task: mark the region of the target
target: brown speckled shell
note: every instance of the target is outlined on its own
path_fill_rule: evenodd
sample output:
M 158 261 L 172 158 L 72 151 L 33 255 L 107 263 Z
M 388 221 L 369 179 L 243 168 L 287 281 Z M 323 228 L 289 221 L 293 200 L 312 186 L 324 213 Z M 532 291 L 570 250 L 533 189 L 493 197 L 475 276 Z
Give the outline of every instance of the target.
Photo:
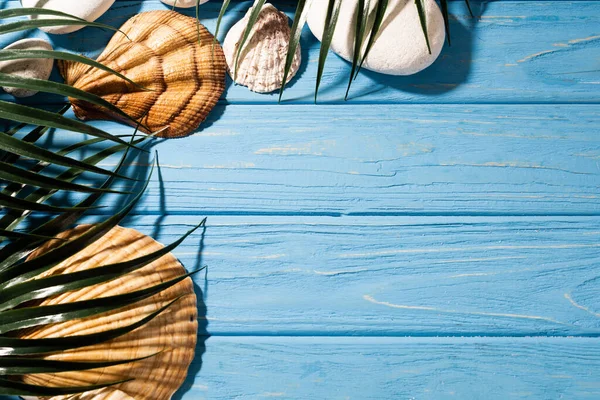
M 46 359 L 72 361 L 100 361 L 129 359 L 157 354 L 142 361 L 100 369 L 56 374 L 25 375 L 24 382 L 31 384 L 49 386 L 80 386 L 133 378 L 135 380 L 107 388 L 74 396 L 56 396 L 51 400 L 146 400 L 169 399 L 184 381 L 189 365 L 194 357 L 197 334 L 197 304 L 191 279 L 187 278 L 175 286 L 131 306 L 88 318 L 37 327 L 23 332 L 19 336 L 25 338 L 40 338 L 61 337 L 94 333 L 129 325 L 177 298 L 183 296 L 169 308 L 147 324 L 127 334 L 104 343 L 49 355 Z M 79 271 L 128 260 L 159 250 L 163 246 L 151 238 L 131 229 L 115 227 L 103 237 L 72 257 L 47 272 L 44 276 Z M 173 255 L 169 253 L 141 269 L 109 282 L 51 297 L 43 301 L 43 305 L 62 304 L 81 300 L 94 299 L 139 290 L 182 275 L 185 270 Z M 83 225 L 58 235 L 62 238 L 71 238 L 85 232 L 90 226 Z M 55 244 L 50 244 L 37 249 L 30 257 L 35 257 L 50 250 Z
M 131 18 L 120 28 L 128 37 L 117 31 L 97 61 L 121 73 L 140 85 L 151 90 L 143 90 L 107 72 L 79 63 L 64 61 L 58 63 L 60 71 L 67 84 L 102 97 L 137 120 L 143 117 L 142 121 L 152 133 L 165 129 L 157 136 L 166 137 L 180 137 L 189 135 L 204 121 L 223 93 L 225 86 L 226 63 L 221 46 L 217 43 L 213 44 L 213 37 L 204 26 L 198 24 L 197 20 L 173 11 L 151 11 L 138 14 Z M 82 120 L 113 119 L 135 126 L 133 122 L 102 108 L 80 100 L 70 98 L 76 116 Z

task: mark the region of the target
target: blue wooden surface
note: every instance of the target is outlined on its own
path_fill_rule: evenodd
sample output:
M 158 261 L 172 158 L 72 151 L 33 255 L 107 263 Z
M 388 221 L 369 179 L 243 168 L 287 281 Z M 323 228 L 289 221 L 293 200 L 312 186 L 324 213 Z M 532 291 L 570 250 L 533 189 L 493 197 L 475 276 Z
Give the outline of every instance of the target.
M 334 55 L 328 58 L 319 105 L 311 105 L 319 43 L 306 30 L 302 39 L 304 66 L 278 106 L 273 95 L 259 95 L 232 84 L 201 130 L 191 137 L 156 144 L 162 169 L 152 180 L 147 194 L 125 223 L 167 244 L 205 215 L 210 216 L 202 243 L 198 236 L 185 242 L 175 253 L 189 269 L 208 264 L 208 274 L 195 277 L 201 300 L 200 341 L 190 375 L 175 399 L 251 399 L 269 397 L 300 399 L 414 399 L 600 398 L 600 111 L 599 102 L 600 2 L 594 1 L 518 1 L 471 2 L 479 20 L 469 18 L 462 1 L 451 2 L 453 43 L 430 69 L 411 77 L 387 77 L 367 72 L 358 77 L 349 102 L 342 102 L 349 65 Z M 56 48 L 97 56 L 111 33 L 88 29 L 52 40 Z M 100 21 L 118 25 L 138 11 L 167 8 L 158 1 L 118 1 Z M 202 21 L 213 31 L 220 3 L 212 1 L 202 6 Z M 244 14 L 247 2 L 233 2 L 223 32 Z M 66 132 L 57 132 L 45 145 L 58 147 L 74 138 Z M 40 95 L 22 102 L 49 105 L 61 102 L 62 98 Z M 116 123 L 94 123 L 117 134 L 131 131 Z M 131 170 L 150 164 L 148 157 L 130 161 Z M 292 13 L 293 1 L 275 2 Z M 18 1 L 4 0 L 4 7 L 18 6 Z M 1 38 L 3 45 L 23 35 Z M 104 217 L 100 211 L 89 222 Z M 116 157 L 103 164 L 115 165 Z

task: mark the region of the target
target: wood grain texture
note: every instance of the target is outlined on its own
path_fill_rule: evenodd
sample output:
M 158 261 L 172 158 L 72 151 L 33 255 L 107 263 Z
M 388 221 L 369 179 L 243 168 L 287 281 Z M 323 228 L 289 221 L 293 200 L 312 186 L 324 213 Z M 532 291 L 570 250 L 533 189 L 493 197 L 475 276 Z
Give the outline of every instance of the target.
M 391 77 L 364 71 L 356 81 L 351 92 L 351 103 L 530 103 L 599 102 L 600 72 L 596 61 L 600 54 L 600 19 L 597 11 L 598 3 L 594 1 L 496 1 L 486 2 L 472 1 L 474 12 L 480 18 L 471 19 L 462 1 L 451 1 L 450 5 L 453 46 L 445 47 L 440 57 L 433 66 L 419 74 L 408 77 Z M 312 104 L 315 84 L 319 44 L 306 27 L 302 40 L 304 62 L 292 85 L 286 91 L 285 100 Z M 50 37 L 56 48 L 97 56 L 113 33 L 86 28 L 74 34 Z M 335 56 L 328 58 L 321 86 L 320 102 L 342 102 L 350 68 L 348 63 Z M 158 0 L 119 1 L 98 21 L 117 26 L 136 13 L 148 10 L 169 8 Z M 277 95 L 262 95 L 250 92 L 244 87 L 230 86 L 225 96 L 227 103 L 276 103 Z M 224 20 L 220 36 L 221 41 L 229 28 L 244 15 L 251 2 L 233 2 Z M 201 6 L 201 20 L 214 33 L 220 2 L 211 1 Z M 278 0 L 277 5 L 285 11 L 293 13 L 295 2 Z M 17 34 L 0 37 L 0 45 L 4 46 L 24 35 Z M 57 102 L 57 98 L 40 96 L 25 102 Z M 4 0 L 5 7 L 19 6 L 18 0 Z M 189 15 L 195 14 L 193 9 L 178 9 Z M 35 36 L 46 36 L 37 31 Z
M 600 287 L 600 218 L 582 217 L 295 217 L 215 217 L 209 217 L 202 245 L 200 236 L 188 239 L 174 253 L 189 270 L 206 265 L 209 271 L 194 277 L 198 290 L 203 292 L 207 317 L 205 328 L 210 335 L 377 336 L 524 336 L 554 335 L 600 336 L 600 305 L 597 294 Z M 126 223 L 166 244 L 175 240 L 201 217 L 185 216 L 132 216 Z
M 600 385 L 597 374 L 600 369 L 600 343 L 593 339 L 531 338 L 479 338 L 471 339 L 427 338 L 236 338 L 213 337 L 207 340 L 200 374 L 193 380 L 188 381 L 189 390 L 183 399 L 257 399 L 270 398 L 293 399 L 374 399 L 490 399 L 592 399 L 600 397 Z
M 284 215 L 598 215 L 600 211 L 600 114 L 596 106 L 514 105 L 439 105 L 433 108 L 414 105 L 364 105 L 351 107 L 302 105 L 276 106 L 227 105 L 214 110 L 202 131 L 184 140 L 164 141 L 156 145 L 162 170 L 157 174 L 134 213 L 161 213 Z M 95 124 L 115 134 L 131 133 L 131 129 L 115 123 Z M 144 172 L 152 156 L 148 154 L 130 164 L 132 172 Z M 62 131 L 46 144 L 60 146 L 75 138 Z M 102 164 L 106 168 L 116 165 L 117 157 Z
M 600 1 L 471 1 L 478 20 L 469 18 L 463 0 L 450 2 L 452 43 L 430 69 L 411 77 L 388 77 L 363 71 L 353 86 L 350 103 L 342 102 L 350 67 L 335 55 L 328 58 L 320 96 L 321 106 L 311 106 L 319 45 L 307 29 L 302 37 L 304 64 L 279 106 L 274 95 L 260 95 L 232 84 L 201 130 L 190 138 L 156 143 L 162 170 L 153 177 L 148 191 L 125 224 L 170 244 L 205 215 L 210 215 L 203 241 L 195 234 L 174 253 L 189 270 L 206 265 L 209 272 L 194 277 L 199 298 L 200 338 L 188 380 L 174 400 L 283 398 L 288 399 L 530 399 L 600 399 L 600 135 L 599 99 Z M 55 48 L 97 56 L 113 33 L 87 28 L 72 35 L 51 37 Z M 157 0 L 119 1 L 99 21 L 117 26 L 139 11 L 169 8 Z M 233 2 L 219 38 L 243 15 L 251 2 Z M 220 2 L 212 1 L 200 7 L 202 21 L 213 33 Z M 140 178 L 146 175 L 153 154 L 128 161 L 128 170 Z M 58 130 L 43 143 L 53 149 L 72 141 L 73 135 Z M 47 105 L 63 101 L 60 97 L 40 95 L 21 102 Z M 130 129 L 114 123 L 94 123 L 115 134 L 131 133 Z M 21 38 L 23 34 L 0 36 L 0 46 Z M 109 210 L 99 210 L 84 223 L 103 219 Z M 286 0 L 275 4 L 290 13 L 295 2 Z M 57 201 L 62 206 L 79 198 L 73 194 Z M 5 0 L 2 7 L 17 7 L 18 0 Z M 102 166 L 114 166 L 117 158 L 110 158 Z M 105 205 L 116 206 L 114 198 L 107 198 Z

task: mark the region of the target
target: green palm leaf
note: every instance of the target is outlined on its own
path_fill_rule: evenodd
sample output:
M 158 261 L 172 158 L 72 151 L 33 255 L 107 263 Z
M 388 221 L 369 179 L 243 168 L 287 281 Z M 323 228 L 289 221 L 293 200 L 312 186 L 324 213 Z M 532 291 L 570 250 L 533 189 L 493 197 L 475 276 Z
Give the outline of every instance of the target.
M 99 207 L 89 207 L 85 208 L 71 207 L 63 207 L 53 206 L 45 204 L 33 202 L 26 200 L 10 196 L 0 193 L 0 208 L 10 208 L 18 210 L 26 210 L 46 212 L 62 212 L 76 210 L 86 210 L 98 208 Z
M 282 97 L 289 73 L 300 41 L 301 33 L 306 21 L 308 9 L 305 7 L 306 3 L 306 0 L 299 0 L 297 6 L 291 30 L 288 48 L 286 56 L 286 60 L 282 82 L 279 95 L 279 102 L 281 102 Z
M 96 137 L 100 137 L 122 144 L 127 144 L 127 142 L 104 131 L 82 122 L 70 119 L 54 113 L 27 106 L 8 102 L 0 100 L 0 118 L 8 119 L 13 121 L 56 128 L 64 129 L 76 132 L 89 134 Z
M 174 249 L 206 221 L 195 227 L 173 243 L 152 253 L 125 262 L 97 267 L 91 270 L 47 277 L 38 279 L 39 275 L 86 248 L 118 224 L 131 211 L 146 189 L 152 175 L 151 170 L 143 188 L 125 206 L 102 222 L 94 225 L 83 234 L 71 240 L 59 239 L 54 248 L 37 257 L 27 260 L 32 251 L 76 223 L 86 210 L 97 208 L 95 204 L 105 193 L 126 194 L 130 192 L 112 189 L 112 185 L 117 178 L 132 179 L 120 173 L 130 151 L 151 136 L 138 139 L 132 134 L 129 141 L 81 122 L 64 117 L 65 107 L 57 113 L 0 100 L 0 117 L 15 122 L 16 126 L 0 134 L 0 207 L 3 211 L 0 220 L 0 268 L 0 395 L 49 396 L 73 394 L 119 384 L 127 381 L 99 382 L 95 385 L 71 387 L 48 387 L 26 384 L 19 379 L 25 374 L 54 373 L 101 368 L 137 361 L 141 359 L 78 362 L 45 360 L 42 355 L 98 344 L 133 331 L 154 319 L 178 299 L 126 326 L 93 334 L 47 339 L 20 339 L 14 336 L 17 330 L 58 322 L 84 318 L 119 309 L 148 298 L 169 288 L 191 275 L 187 274 L 134 292 L 65 304 L 41 306 L 34 302 L 56 295 L 110 281 L 148 265 Z M 108 109 L 127 118 L 126 114 L 101 98 L 63 84 L 17 77 L 0 73 L 0 86 L 24 88 L 76 98 Z M 0 19 L 30 15 L 54 15 L 62 18 L 23 20 L 0 25 L 0 33 L 51 25 L 85 25 L 117 30 L 101 24 L 86 22 L 66 14 L 40 9 L 0 10 Z M 83 63 L 115 75 L 141 88 L 126 77 L 95 61 L 65 52 L 37 50 L 0 50 L 0 60 L 35 58 L 52 58 Z M 38 143 L 52 127 L 93 136 L 70 144 L 62 150 L 52 152 Z M 53 195 L 69 191 L 81 191 L 87 195 L 74 206 L 56 206 L 47 202 Z M 44 223 L 25 230 L 15 230 L 33 211 L 58 214 Z M 106 178 L 101 185 L 87 186 L 76 181 L 84 173 L 100 174 Z M 113 171 L 98 167 L 99 162 L 116 153 L 122 153 L 121 158 Z M 71 154 L 79 149 L 94 150 L 94 154 L 80 160 Z M 19 132 L 30 124 L 34 128 L 24 135 Z M 55 172 L 50 167 L 60 167 L 63 171 Z M 95 150 L 96 144 L 103 144 L 99 150 Z
M 58 165 L 73 168 L 77 168 L 86 171 L 104 175 L 114 175 L 114 172 L 68 157 L 56 153 L 42 148 L 22 140 L 17 139 L 5 133 L 0 132 L 0 146 L 3 150 L 20 156 Z M 116 175 L 120 178 L 125 179 L 131 179 L 122 175 Z
M 429 54 L 431 54 L 431 49 L 428 34 L 427 24 L 425 11 L 424 8 L 423 0 L 415 0 L 415 2 L 418 12 L 420 22 L 424 35 L 428 50 Z
M 0 61 L 26 59 L 48 59 L 48 58 L 81 63 L 104 71 L 114 75 L 143 90 L 151 91 L 152 89 L 145 88 L 132 80 L 108 67 L 96 61 L 86 57 L 75 54 L 53 50 L 20 50 L 4 49 L 0 51 Z
M 237 78 L 237 74 L 239 62 L 240 57 L 244 46 L 249 37 L 251 31 L 260 14 L 260 12 L 266 0 L 255 0 L 251 10 L 248 22 L 245 28 L 240 42 L 237 50 L 234 65 L 234 80 L 238 79 Z
M 213 41 L 213 46 L 215 45 L 217 41 L 217 37 L 219 32 L 223 16 L 228 8 L 230 3 L 230 0 L 225 0 L 222 5 L 218 16 L 216 26 L 215 33 Z
M 183 236 L 173 243 L 147 255 L 142 256 L 131 260 L 119 263 L 95 268 L 78 272 L 51 276 L 46 278 L 27 281 L 4 290 L 0 294 L 0 311 L 13 308 L 25 302 L 44 298 L 53 295 L 75 290 L 109 281 L 139 269 L 158 259 L 172 251 L 177 247 L 190 235 L 199 228 L 205 224 L 205 219 L 200 224 L 190 230 Z
M 331 44 L 337 23 L 338 18 L 341 5 L 341 0 L 329 0 L 327 12 L 324 24 L 323 35 L 321 43 L 318 64 L 315 92 L 315 104 L 317 101 L 318 92 L 324 70 L 325 63 Z
M 469 0 L 465 0 L 466 5 L 468 9 L 469 13 L 471 17 L 475 17 L 474 16 L 470 3 L 470 1 Z
M 38 91 L 39 92 L 51 93 L 78 99 L 102 107 L 136 123 L 137 121 L 119 108 L 115 106 L 111 103 L 98 96 L 81 90 L 69 85 L 53 82 L 52 81 L 29 78 L 25 78 L 3 73 L 0 73 L 0 86 L 6 87 L 21 88 Z
M 11 23 L 5 23 L 0 26 L 0 34 L 35 28 L 66 25 L 84 25 L 120 32 L 127 36 L 121 31 L 111 26 L 94 22 L 89 22 L 73 15 L 53 10 L 41 8 L 14 8 L 12 9 L 0 10 L 0 19 L 23 16 L 30 16 L 47 15 L 64 17 L 59 19 L 36 19 L 24 20 Z
M 80 371 L 98 368 L 104 368 L 144 360 L 154 355 L 133 359 L 112 361 L 100 362 L 81 362 L 63 361 L 49 360 L 41 358 L 28 358 L 0 357 L 0 375 L 5 375 L 9 376 L 14 375 L 30 374 L 53 373 L 58 373 L 68 371 Z
M 377 0 L 377 4 L 375 10 L 375 14 L 374 21 L 365 50 L 357 69 L 354 78 L 355 79 L 360 71 L 376 40 L 378 34 L 381 28 L 388 4 L 388 0 Z
M 133 380 L 131 379 L 102 383 L 94 385 L 71 387 L 54 387 L 40 386 L 27 384 L 12 380 L 0 379 L 0 395 L 33 396 L 54 396 L 74 394 L 95 390 L 110 386 L 121 384 Z
M 116 328 L 92 334 L 52 338 L 34 339 L 23 339 L 6 336 L 0 336 L 0 346 L 7 356 L 53 353 L 66 350 L 89 346 L 111 340 L 126 334 L 144 325 L 152 320 L 180 299 L 179 297 L 152 313 L 132 324 L 120 328 Z
M 365 35 L 368 18 L 368 13 L 370 6 L 370 1 L 367 0 L 365 5 L 365 0 L 358 0 L 357 14 L 355 30 L 356 34 L 354 40 L 354 51 L 351 71 L 345 97 L 344 99 L 347 100 L 351 86 L 353 80 L 360 61 L 360 56 Z

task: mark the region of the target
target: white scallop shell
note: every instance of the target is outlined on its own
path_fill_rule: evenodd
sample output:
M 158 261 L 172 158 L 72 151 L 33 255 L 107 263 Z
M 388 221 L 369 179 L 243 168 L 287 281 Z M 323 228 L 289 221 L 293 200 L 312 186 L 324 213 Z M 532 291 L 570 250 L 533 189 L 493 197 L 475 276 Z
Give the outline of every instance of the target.
M 25 78 L 33 78 L 43 80 L 47 80 L 50 76 L 54 63 L 54 59 L 19 59 L 15 60 L 0 61 L 0 72 L 9 74 Z M 30 38 L 32 39 L 22 39 L 6 47 L 7 50 L 53 50 L 52 46 L 46 40 Z M 28 97 L 37 93 L 37 91 L 17 88 L 3 87 L 6 92 L 11 94 L 16 97 Z
M 281 88 L 291 32 L 287 15 L 277 10 L 273 5 L 267 3 L 263 7 L 257 20 L 252 29 L 240 56 L 237 75 L 234 71 L 235 60 L 240 42 L 248 21 L 251 10 L 230 29 L 223 43 L 223 47 L 230 74 L 236 83 L 246 86 L 253 91 L 261 93 L 267 93 Z M 298 45 L 287 79 L 287 83 L 294 77 L 301 63 L 301 52 L 300 45 Z
M 197 0 L 160 0 L 164 3 L 168 5 L 183 8 L 188 8 L 195 7 L 197 4 Z M 200 0 L 198 4 L 202 4 L 207 2 L 210 0 Z

